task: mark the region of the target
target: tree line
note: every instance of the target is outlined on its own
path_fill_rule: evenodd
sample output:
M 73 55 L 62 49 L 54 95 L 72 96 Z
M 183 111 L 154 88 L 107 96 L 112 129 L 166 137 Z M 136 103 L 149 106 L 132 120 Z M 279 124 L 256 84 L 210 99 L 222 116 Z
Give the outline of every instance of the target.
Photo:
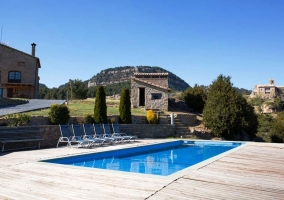
M 88 88 L 86 83 L 81 80 L 77 79 L 73 80 L 72 79 L 69 83 L 59 87 L 60 88 L 48 88 L 44 85 L 41 84 L 39 88 L 39 98 L 42 99 L 55 99 L 60 100 L 71 99 L 78 99 L 95 98 L 96 96 L 96 92 L 98 88 L 98 86 L 93 86 Z M 130 89 L 130 80 L 128 81 L 122 82 L 114 84 L 112 84 L 104 86 L 104 89 L 106 96 L 111 96 L 116 94 L 120 94 L 123 89 Z

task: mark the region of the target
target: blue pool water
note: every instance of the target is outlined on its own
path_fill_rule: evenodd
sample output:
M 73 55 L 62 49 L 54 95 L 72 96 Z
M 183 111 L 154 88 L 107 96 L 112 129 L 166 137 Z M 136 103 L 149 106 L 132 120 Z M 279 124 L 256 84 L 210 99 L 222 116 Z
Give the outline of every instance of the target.
M 105 152 L 88 154 L 47 160 L 43 160 L 43 162 L 49 162 L 59 164 L 71 165 L 76 166 L 114 170 L 129 172 L 167 176 L 193 165 L 229 150 L 241 145 L 243 143 L 227 142 L 206 142 L 184 141 L 183 140 L 171 142 L 145 146 L 109 151 Z

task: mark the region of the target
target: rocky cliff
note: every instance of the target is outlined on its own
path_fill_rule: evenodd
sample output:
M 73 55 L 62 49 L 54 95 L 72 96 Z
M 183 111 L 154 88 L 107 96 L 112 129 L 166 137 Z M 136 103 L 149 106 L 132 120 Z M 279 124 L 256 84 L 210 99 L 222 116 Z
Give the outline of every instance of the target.
M 179 91 L 183 91 L 187 88 L 190 87 L 186 82 L 171 72 L 159 67 L 141 66 L 123 66 L 125 67 L 120 67 L 110 68 L 103 70 L 102 71 L 91 78 L 88 83 L 88 87 L 100 85 L 108 85 L 123 82 L 129 80 L 130 80 L 130 78 L 134 76 L 134 73 L 169 73 L 169 86 L 172 90 Z

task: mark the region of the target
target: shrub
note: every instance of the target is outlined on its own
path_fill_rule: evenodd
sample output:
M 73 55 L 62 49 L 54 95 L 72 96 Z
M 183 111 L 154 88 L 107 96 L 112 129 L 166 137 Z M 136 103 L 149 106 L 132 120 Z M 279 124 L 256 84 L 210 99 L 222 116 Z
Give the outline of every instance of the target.
M 107 123 L 107 110 L 106 101 L 106 97 L 105 93 L 104 88 L 103 86 L 98 86 L 96 94 L 95 104 L 94 111 L 94 119 L 95 123 Z
M 264 101 L 261 96 L 258 96 L 254 97 L 250 99 L 250 103 L 254 106 L 261 106 Z
M 272 142 L 281 143 L 283 143 L 284 141 L 284 112 L 280 112 L 282 113 L 278 113 L 278 115 L 276 119 L 275 119 L 270 132 L 270 138 Z
M 90 114 L 85 114 L 84 116 L 84 120 L 86 124 L 90 124 L 95 123 L 93 116 Z
M 148 123 L 153 124 L 157 124 L 158 122 L 157 114 L 152 110 L 149 110 L 146 115 L 146 119 Z
M 119 108 L 119 112 L 120 114 L 119 119 L 120 123 L 127 124 L 132 122 L 131 109 L 131 103 L 130 98 L 129 89 L 123 89 L 121 95 Z
M 186 103 L 187 105 L 195 111 L 202 112 L 203 109 L 206 101 L 206 92 L 204 88 L 195 84 L 196 85 L 192 88 L 187 88 L 183 94 L 183 99 Z
M 243 130 L 247 131 L 252 140 L 257 129 L 257 116 L 255 115 L 253 107 L 247 103 L 246 99 L 241 96 L 233 87 L 229 77 L 221 75 L 210 85 L 205 106 L 203 110 L 203 122 L 205 126 L 212 130 L 213 134 L 217 137 L 224 137 L 225 139 L 232 140 L 239 131 Z
M 57 104 L 53 104 L 52 106 L 51 104 L 50 110 L 48 114 L 51 125 L 52 124 L 56 125 L 61 124 L 65 124 L 69 121 L 70 117 L 69 110 L 67 106 L 63 104 L 61 105 Z
M 7 125 L 10 126 L 27 126 L 30 121 L 31 121 L 31 117 L 29 115 L 25 114 L 19 114 L 17 115 L 13 114 L 9 114 L 9 116 L 8 114 L 6 118 L 7 122 Z
M 111 124 L 115 124 L 116 120 L 116 118 L 115 117 L 111 117 L 110 120 L 110 122 Z
M 269 114 L 258 114 L 257 117 L 258 122 L 257 135 L 257 141 L 261 141 L 270 142 L 270 136 L 269 134 L 273 124 L 274 120 L 274 118 Z

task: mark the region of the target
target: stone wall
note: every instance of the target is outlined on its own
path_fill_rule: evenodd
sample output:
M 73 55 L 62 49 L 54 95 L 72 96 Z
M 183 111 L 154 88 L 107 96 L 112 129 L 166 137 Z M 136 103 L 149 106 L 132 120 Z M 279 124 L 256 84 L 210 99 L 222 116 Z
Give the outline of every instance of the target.
M 190 114 L 176 114 L 175 117 L 179 119 L 181 123 L 182 122 L 185 125 L 192 126 L 196 124 L 197 122 L 197 118 L 195 114 L 188 113 Z
M 131 84 L 131 104 L 132 108 L 135 108 L 140 107 L 139 101 L 140 99 L 139 92 L 139 88 L 145 88 L 145 104 L 144 108 L 148 110 L 149 109 L 159 110 L 164 111 L 168 111 L 168 92 L 162 89 L 158 89 L 158 88 L 142 82 L 136 81 L 132 79 Z M 152 95 L 153 93 L 162 95 L 161 99 L 152 99 Z
M 120 127 L 121 132 L 123 132 L 129 135 L 135 135 L 139 137 L 137 138 L 167 138 L 172 136 L 174 132 L 174 126 L 168 125 L 162 125 L 158 124 L 154 125 L 148 124 L 121 124 Z M 59 138 L 61 134 L 60 133 L 60 129 L 58 125 L 41 125 L 39 126 L 38 126 L 42 135 L 44 139 L 41 143 L 41 148 L 47 148 L 56 147 Z M 22 144 L 12 143 L 8 145 L 10 149 L 15 148 Z M 3 129 L 9 129 L 9 127 L 0 127 Z M 0 132 L 0 136 L 1 138 L 1 134 Z

